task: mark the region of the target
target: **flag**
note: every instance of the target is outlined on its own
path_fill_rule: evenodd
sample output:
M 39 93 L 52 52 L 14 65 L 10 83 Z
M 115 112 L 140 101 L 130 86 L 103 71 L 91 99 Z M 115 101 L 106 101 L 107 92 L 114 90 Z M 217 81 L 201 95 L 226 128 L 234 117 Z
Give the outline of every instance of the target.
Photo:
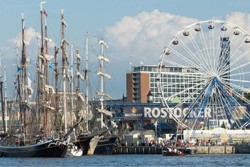
M 17 72 L 21 71 L 21 68 L 19 67 L 17 67 Z
M 47 18 L 48 15 L 46 11 L 44 9 L 44 14 Z
M 49 66 L 50 69 L 54 69 L 53 65 L 51 63 Z

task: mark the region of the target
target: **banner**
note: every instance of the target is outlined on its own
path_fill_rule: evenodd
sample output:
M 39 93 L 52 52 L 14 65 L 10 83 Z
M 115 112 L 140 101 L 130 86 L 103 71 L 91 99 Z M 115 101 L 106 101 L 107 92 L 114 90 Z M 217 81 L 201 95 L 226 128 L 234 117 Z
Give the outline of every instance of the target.
M 142 119 L 144 118 L 143 114 L 144 108 L 143 106 L 126 106 L 123 108 L 124 118 L 124 119 L 131 120 L 137 120 Z

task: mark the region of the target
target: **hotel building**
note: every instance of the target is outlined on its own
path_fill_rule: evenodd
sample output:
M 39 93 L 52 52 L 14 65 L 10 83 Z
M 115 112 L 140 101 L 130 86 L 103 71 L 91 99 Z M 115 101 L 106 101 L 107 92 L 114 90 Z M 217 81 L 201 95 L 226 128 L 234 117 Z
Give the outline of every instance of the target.
M 163 90 L 164 94 L 164 97 L 168 97 L 173 96 L 167 100 L 170 102 L 177 103 L 183 102 L 182 101 L 189 96 L 188 95 L 192 94 L 192 98 L 188 100 L 191 101 L 198 95 L 197 90 L 201 87 L 191 88 L 193 86 L 205 81 L 201 79 L 201 75 L 198 70 L 192 67 L 176 67 L 166 66 L 161 69 L 161 79 L 162 85 L 165 85 Z M 147 103 L 147 96 L 150 92 L 153 96 L 153 103 L 160 103 L 161 101 L 158 91 L 157 80 L 157 76 L 159 76 L 159 70 L 157 65 L 141 65 L 143 66 L 132 67 L 131 71 L 126 74 L 126 79 L 127 101 L 130 102 L 134 102 Z M 173 97 L 174 93 L 177 95 Z M 182 90 L 186 89 L 186 91 Z M 187 102 L 189 101 L 184 101 Z

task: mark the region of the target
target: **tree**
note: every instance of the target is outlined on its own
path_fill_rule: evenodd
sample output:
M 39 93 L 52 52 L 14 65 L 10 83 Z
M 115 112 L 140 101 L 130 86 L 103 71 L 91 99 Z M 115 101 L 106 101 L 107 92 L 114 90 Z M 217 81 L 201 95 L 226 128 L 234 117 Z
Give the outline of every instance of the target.
M 224 121 L 221 126 L 221 128 L 227 129 L 226 128 L 225 122 Z
M 250 100 L 250 93 L 246 93 L 245 95 L 244 93 L 244 97 L 249 100 Z M 239 103 L 247 103 L 241 98 L 237 100 Z

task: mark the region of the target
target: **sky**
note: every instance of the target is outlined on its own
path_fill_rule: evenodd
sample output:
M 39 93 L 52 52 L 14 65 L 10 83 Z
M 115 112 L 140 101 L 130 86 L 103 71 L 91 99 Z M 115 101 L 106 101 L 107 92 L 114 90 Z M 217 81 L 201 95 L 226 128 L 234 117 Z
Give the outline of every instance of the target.
M 184 27 L 199 21 L 214 19 L 229 21 L 241 27 L 247 31 L 250 31 L 250 15 L 249 10 L 250 4 L 250 0 L 190 0 L 186 1 L 182 0 L 69 0 L 47 0 L 47 2 L 43 7 L 49 15 L 46 19 L 48 26 L 48 32 L 49 36 L 53 41 L 52 45 L 60 46 L 60 19 L 61 9 L 63 9 L 67 27 L 65 31 L 65 36 L 68 41 L 73 41 L 75 48 L 79 49 L 80 53 L 84 56 L 85 46 L 85 35 L 87 31 L 89 38 L 90 74 L 92 76 L 93 90 L 98 89 L 97 80 L 94 76 L 98 66 L 96 57 L 101 50 L 97 40 L 104 39 L 109 45 L 104 54 L 110 59 L 110 64 L 105 64 L 106 71 L 111 74 L 112 78 L 106 82 L 108 92 L 115 98 L 121 98 L 124 94 L 126 97 L 126 74 L 129 70 L 131 66 L 148 65 L 157 65 L 161 53 L 163 49 L 170 41 L 175 33 L 182 30 Z M 13 67 L 17 60 L 17 52 L 20 56 L 20 44 L 21 20 L 21 14 L 24 13 L 25 21 L 28 54 L 31 60 L 36 60 L 37 53 L 37 38 L 40 34 L 39 5 L 41 0 L 0 0 L 1 21 L 0 25 L 0 54 L 2 57 L 2 68 L 5 64 L 8 73 L 7 82 L 12 83 L 15 71 Z M 70 48 L 66 49 L 70 52 Z M 11 87 L 9 83 L 7 87 Z

